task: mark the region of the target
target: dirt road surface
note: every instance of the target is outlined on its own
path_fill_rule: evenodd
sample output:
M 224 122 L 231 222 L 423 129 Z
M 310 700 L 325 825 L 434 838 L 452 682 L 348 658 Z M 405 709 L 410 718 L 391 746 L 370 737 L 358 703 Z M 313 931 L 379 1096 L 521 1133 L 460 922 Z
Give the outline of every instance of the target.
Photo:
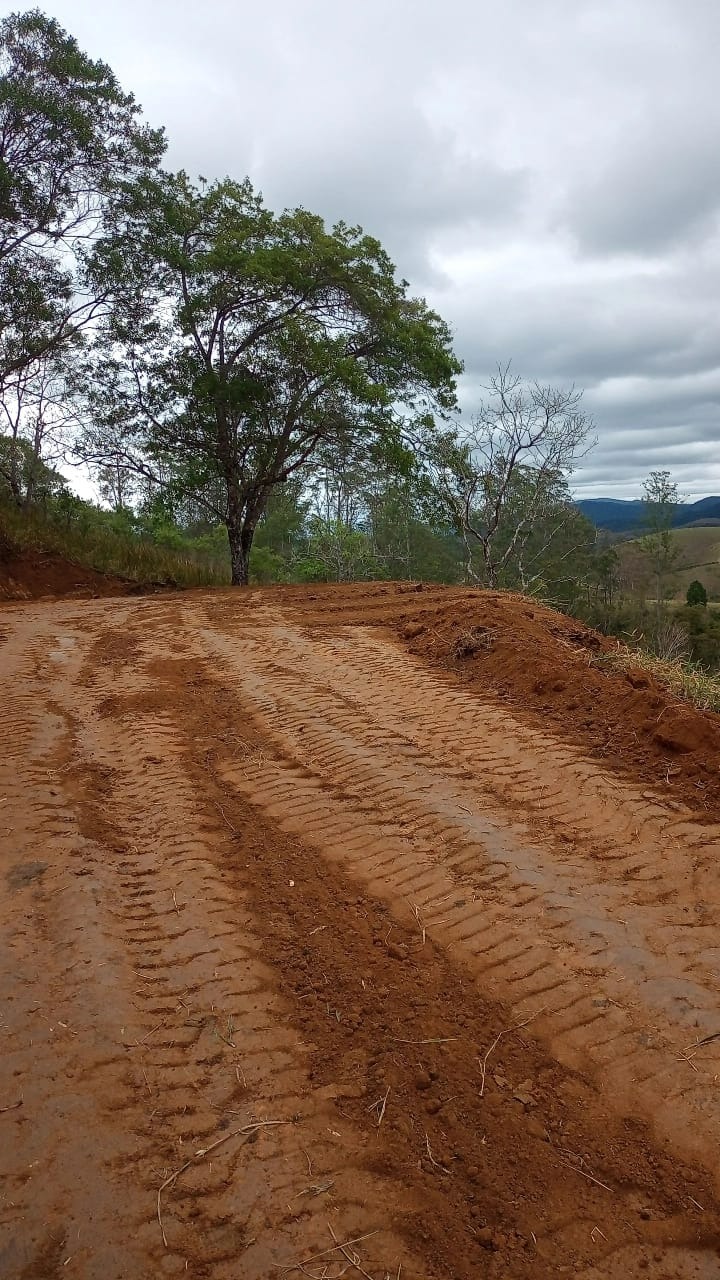
M 2 937 L 0 1099 L 0 1277 L 15 1280 L 151 1280 L 165 1276 L 244 1280 L 299 1276 L 407 1280 L 457 1277 L 709 1280 L 720 1276 L 720 927 L 718 923 L 720 830 L 699 765 L 674 790 L 672 758 L 651 786 L 632 755 L 623 769 L 555 722 L 513 706 L 511 689 L 469 684 L 410 650 L 397 628 L 417 609 L 447 608 L 448 595 L 389 587 L 214 593 L 9 604 L 0 611 L 0 930 Z

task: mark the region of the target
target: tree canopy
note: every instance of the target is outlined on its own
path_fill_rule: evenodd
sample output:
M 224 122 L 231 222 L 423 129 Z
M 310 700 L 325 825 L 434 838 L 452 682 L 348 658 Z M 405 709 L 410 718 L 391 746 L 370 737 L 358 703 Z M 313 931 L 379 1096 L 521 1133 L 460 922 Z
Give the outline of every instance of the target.
M 86 440 L 86 456 L 98 461 L 113 458 L 181 498 L 192 493 L 228 530 L 234 583 L 247 583 L 250 550 L 257 525 L 274 487 L 302 471 L 325 445 L 347 451 L 380 439 L 400 441 L 408 418 L 452 410 L 460 364 L 453 354 L 448 326 L 420 299 L 411 297 L 378 241 L 343 222 L 328 230 L 321 218 L 301 208 L 274 215 L 247 181 L 194 185 L 182 174 L 154 185 L 96 257 L 95 268 L 119 297 L 105 347 L 96 353 L 90 378 L 93 427 Z
M 36 10 L 10 14 L 0 24 L 0 391 L 4 390 L 8 378 L 66 345 L 96 314 L 108 291 L 104 283 L 98 292 L 90 291 L 86 266 L 110 212 L 129 198 L 140 175 L 154 170 L 164 150 L 163 133 L 144 124 L 133 96 L 123 92 L 109 66 L 89 58 L 55 20 Z

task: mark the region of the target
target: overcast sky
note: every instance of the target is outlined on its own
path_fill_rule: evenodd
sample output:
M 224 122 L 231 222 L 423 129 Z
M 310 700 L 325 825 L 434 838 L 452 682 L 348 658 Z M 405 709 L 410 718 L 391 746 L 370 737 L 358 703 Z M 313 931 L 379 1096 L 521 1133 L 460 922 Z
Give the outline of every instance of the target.
M 669 468 L 687 498 L 720 492 L 720 98 L 717 88 L 720 0 L 267 0 L 261 4 L 240 0 L 37 0 L 94 56 L 103 57 L 140 101 L 150 122 L 168 128 L 169 164 L 209 178 L 248 175 L 273 208 L 302 204 L 328 218 L 360 223 L 383 241 L 401 271 L 450 323 L 467 370 L 461 388 L 463 408 L 470 412 L 490 371 L 508 358 L 523 376 L 581 387 L 597 423 L 599 444 L 574 481 L 579 495 L 636 496 L 650 469 Z

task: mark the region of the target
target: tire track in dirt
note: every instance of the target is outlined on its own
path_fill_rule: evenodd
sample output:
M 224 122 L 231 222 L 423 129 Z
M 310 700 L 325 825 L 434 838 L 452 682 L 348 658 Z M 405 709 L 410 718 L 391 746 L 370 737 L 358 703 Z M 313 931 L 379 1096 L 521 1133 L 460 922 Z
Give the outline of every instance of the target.
M 628 1114 L 644 1113 L 687 1159 L 705 1160 L 714 1176 L 706 1139 L 720 1140 L 720 1112 L 716 1089 L 718 1050 L 712 1041 L 688 1061 L 685 1048 L 720 1029 L 715 946 L 705 921 L 717 896 L 718 831 L 616 779 L 563 744 L 516 724 L 506 713 L 438 682 L 388 642 L 358 628 L 331 637 L 303 634 L 274 615 L 221 640 L 215 619 L 202 638 L 227 663 L 274 750 L 251 766 L 226 767 L 224 778 L 280 825 L 353 869 L 370 889 L 411 913 L 519 1014 L 543 1009 L 532 1026 L 562 1062 L 597 1073 Z
M 712 926 L 697 913 L 688 925 L 682 908 L 713 901 L 711 830 L 616 781 L 563 744 L 522 729 L 498 710 L 448 689 L 386 640 L 358 628 L 315 634 L 291 625 L 258 594 L 245 600 L 200 596 L 5 611 L 13 751 L 3 774 L 14 827 L 0 867 L 21 896 L 0 912 L 27 995 L 12 1011 L 13 1059 L 2 1063 L 3 1104 L 11 1067 L 28 1087 L 19 1111 L 0 1115 L 19 1140 L 0 1155 L 6 1200 L 0 1206 L 10 1242 L 1 1258 L 9 1276 L 153 1276 L 264 1277 L 331 1244 L 328 1222 L 340 1239 L 375 1233 L 357 1249 L 371 1279 L 441 1275 L 505 1277 L 664 1275 L 710 1280 L 717 1275 L 717 1213 L 702 1172 L 711 1157 L 716 1112 L 708 1083 L 713 1045 L 684 1066 L 673 1061 L 688 1026 L 710 1025 L 715 1009 Z M 561 1062 L 593 1072 L 621 1114 L 650 1114 L 663 1087 L 688 1134 L 671 1131 L 669 1111 L 659 1114 L 658 1131 L 701 1167 L 698 1173 L 652 1147 L 641 1124 L 612 1117 L 603 1093 L 554 1063 L 529 1038 L 530 1030 Z M 158 1187 L 200 1149 L 228 1136 L 218 1152 L 191 1164 L 163 1194 L 164 1249 L 155 1212 Z M 288 1122 L 245 1143 L 235 1128 L 276 1118 Z M 662 927 L 675 949 L 666 967 L 652 933 Z M 493 1077 L 479 1096 L 481 1054 L 491 1048 Z M 673 899 L 673 878 L 695 863 L 694 876 Z M 660 868 L 648 859 L 659 839 L 669 848 Z M 528 1032 L 493 1038 L 533 1014 Z M 393 1099 L 381 1130 L 376 1119 L 382 1097 Z M 489 1019 L 486 994 L 505 1002 Z M 49 866 L 29 871 L 33 849 Z M 39 1004 L 41 1033 L 28 1032 Z
M 0 919 L 7 957 L 3 977 L 3 1104 L 22 1098 L 22 1106 L 0 1117 L 6 1140 L 0 1147 L 2 1246 L 0 1250 L 0 1272 L 8 1276 L 36 1277 L 67 1273 L 65 1264 L 90 1249 L 103 1276 L 124 1276 L 133 1267 L 142 1276 L 143 1261 L 128 1232 L 127 1256 L 120 1264 L 111 1243 L 117 1221 L 126 1219 L 131 1209 L 122 1185 L 112 1178 L 112 1165 L 127 1154 L 127 1136 L 107 1119 L 83 1086 L 83 1077 L 113 1052 L 114 1031 L 103 1002 L 105 965 L 109 973 L 117 960 L 96 920 L 95 909 L 102 892 L 95 849 L 84 840 L 62 786 L 66 759 L 63 717 L 46 707 L 37 690 L 47 686 L 47 655 L 57 641 L 53 632 L 42 638 L 33 622 L 12 632 L 3 650 L 3 737 L 7 748 L 0 753 L 0 863 L 5 882 Z M 87 1176 L 93 1181 L 92 1216 L 87 1216 Z M 91 964 L 100 980 L 86 983 L 87 964 Z
M 85 1122 L 90 1151 L 69 1144 L 62 1123 L 52 1130 L 51 1142 L 61 1153 L 73 1195 L 54 1185 L 54 1204 L 43 1205 L 33 1186 L 20 1202 L 22 1142 L 13 1156 L 14 1189 L 7 1216 L 14 1233 L 7 1264 L 27 1267 L 27 1275 L 63 1274 L 67 1256 L 80 1274 L 117 1276 L 208 1275 L 214 1278 L 267 1275 L 281 1263 L 331 1247 L 328 1220 L 341 1241 L 373 1233 L 365 1258 L 402 1262 L 407 1275 L 421 1275 L 407 1248 L 387 1224 L 402 1211 L 402 1193 L 379 1185 L 349 1154 L 363 1145 L 332 1104 L 307 1085 L 304 1051 L 272 993 L 272 976 L 264 965 L 236 873 L 230 884 L 221 859 L 229 837 L 219 815 L 208 813 L 183 770 L 183 750 L 172 715 L 127 714 L 154 685 L 143 671 L 141 634 L 152 633 L 151 658 L 157 660 L 158 610 L 145 609 L 137 636 L 125 628 L 103 658 L 94 650 L 90 665 L 82 662 L 83 634 L 66 624 L 58 646 L 47 633 L 33 642 L 32 663 L 42 674 L 43 695 L 51 700 L 54 732 L 63 745 L 61 818 L 72 821 L 83 891 L 92 883 L 94 930 L 102 935 L 103 950 L 87 945 L 85 922 L 57 982 L 72 1010 L 72 1034 L 95 1046 L 73 1065 L 75 1088 L 92 1100 L 92 1122 Z M 21 759 L 28 753 L 22 737 L 31 709 L 43 724 L 48 720 L 37 683 L 26 668 L 18 673 L 28 694 L 14 725 Z M 59 1217 L 65 1221 L 59 1254 L 48 1260 L 47 1241 L 34 1236 L 30 1216 Z M 169 1247 L 164 1249 L 156 1213 L 157 1186 L 189 1160 L 193 1163 L 164 1193 L 163 1224 Z M 66 975 L 80 971 L 95 1002 L 93 1011 L 76 1007 Z M 27 809 L 27 787 L 36 788 L 37 776 L 21 777 L 11 798 L 17 808 Z M 26 1077 L 38 1042 L 21 1047 L 18 1071 Z M 280 1119 L 283 1125 L 258 1129 L 246 1143 L 233 1130 Z M 227 1138 L 217 1156 L 195 1162 L 192 1153 Z M 47 1077 L 43 1083 L 48 1107 L 64 1090 Z M 117 1219 L 131 1244 L 118 1253 Z M 41 1132 L 34 1097 L 23 1100 Z M 32 943 L 45 964 L 44 937 Z M 112 967 L 111 981 L 103 981 L 104 966 Z M 44 989 L 36 974 L 32 991 Z M 41 772 L 51 762 L 41 754 Z
M 294 1021 L 318 1043 L 312 1075 L 326 1080 L 345 1112 L 353 1110 L 357 1127 L 369 1127 L 368 1114 L 393 1092 L 390 1113 L 384 1118 L 384 1150 L 370 1166 L 403 1178 L 427 1222 L 437 1222 L 441 1233 L 419 1229 L 420 1238 L 432 1243 L 420 1253 L 448 1258 L 440 1274 L 507 1276 L 583 1273 L 587 1245 L 612 1259 L 618 1242 L 595 1227 L 607 1213 L 606 1189 L 579 1181 L 573 1166 L 579 1160 L 618 1186 L 624 1261 L 655 1271 L 641 1237 L 630 1250 L 625 1243 L 644 1201 L 640 1221 L 652 1222 L 649 1239 L 684 1243 L 676 1255 L 688 1277 L 714 1274 L 714 1235 L 702 1237 L 682 1217 L 688 1194 L 705 1198 L 707 1184 L 694 1185 L 695 1175 L 638 1146 L 601 1104 L 602 1122 L 586 1087 L 541 1060 L 522 1039 L 511 1072 L 516 1081 L 531 1073 L 529 1107 L 538 1106 L 541 1119 L 520 1120 L 520 1146 L 514 1117 L 502 1097 L 502 1072 L 493 1076 L 488 1093 L 478 1099 L 478 1052 L 497 1034 L 498 1014 L 490 1015 L 433 950 L 429 971 L 422 963 L 425 949 L 416 931 L 383 961 L 391 924 L 341 876 L 333 876 L 302 845 L 273 836 L 270 856 L 257 850 L 253 902 L 289 994 L 296 1002 Z M 161 665 L 187 715 L 185 737 L 194 744 L 196 771 L 206 792 L 228 752 L 248 764 L 263 752 L 262 743 L 249 744 L 243 715 L 225 671 L 200 684 L 198 696 L 187 699 L 199 664 L 180 660 Z M 218 793 L 232 821 L 246 832 L 258 828 L 232 792 L 222 787 Z M 589 1104 L 592 1122 L 578 1132 L 571 1116 Z M 409 958 L 415 951 L 420 964 L 392 975 L 398 956 Z M 368 954 L 363 920 L 374 915 L 377 922 Z M 203 758 L 208 719 L 211 725 L 212 763 Z M 553 1088 L 561 1099 L 575 1100 L 568 1109 L 551 1101 Z M 504 1191 L 508 1164 L 512 1167 L 510 1200 Z M 419 1026 L 440 1042 L 417 1040 Z M 368 1109 L 365 1098 L 373 1096 L 373 1081 L 381 1096 Z M 459 1046 L 457 1056 L 443 1039 L 448 1033 Z M 397 992 L 411 1016 L 399 1015 Z M 435 1080 L 443 1083 L 445 1096 L 435 1097 Z M 467 1237 L 460 1260 L 455 1243 Z M 432 1152 L 453 1167 L 434 1164 Z M 665 1250 L 656 1251 L 654 1262 L 661 1263 Z M 427 1067 L 418 1075 L 418 1055 Z M 554 1142 L 544 1124 L 559 1135 Z M 441 1184 L 432 1192 L 426 1180 Z M 346 944 L 338 951 L 337 934 Z

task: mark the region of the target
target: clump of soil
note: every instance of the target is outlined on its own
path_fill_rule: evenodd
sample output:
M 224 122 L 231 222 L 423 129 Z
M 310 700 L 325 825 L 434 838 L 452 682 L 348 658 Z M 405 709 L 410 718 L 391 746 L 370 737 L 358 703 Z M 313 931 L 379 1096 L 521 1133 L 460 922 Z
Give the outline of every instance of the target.
M 656 743 L 668 751 L 676 753 L 711 753 L 718 750 L 718 729 L 708 716 L 701 714 L 689 707 L 670 707 L 654 729 L 653 736 Z

